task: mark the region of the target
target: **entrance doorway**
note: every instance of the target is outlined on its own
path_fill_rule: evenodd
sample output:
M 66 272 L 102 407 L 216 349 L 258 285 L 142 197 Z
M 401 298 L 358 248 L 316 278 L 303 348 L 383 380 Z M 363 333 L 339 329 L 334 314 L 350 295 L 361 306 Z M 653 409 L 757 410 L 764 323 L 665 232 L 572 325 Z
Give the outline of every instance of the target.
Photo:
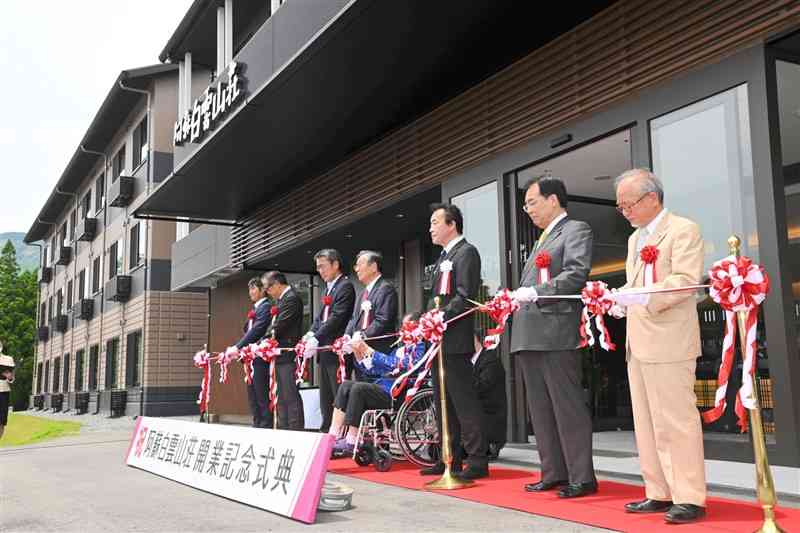
M 606 282 L 611 288 L 625 284 L 625 265 L 628 238 L 633 230 L 630 225 L 615 209 L 614 178 L 632 167 L 631 130 L 625 129 L 550 159 L 535 163 L 512 174 L 515 207 L 516 245 L 518 249 L 517 264 L 512 266 L 511 279 L 519 280 L 519 275 L 541 232 L 521 209 L 528 182 L 532 179 L 544 176 L 558 177 L 564 181 L 569 195 L 567 210 L 571 218 L 587 222 L 594 232 L 592 267 L 589 279 Z M 625 319 L 619 320 L 608 317 L 606 323 L 617 350 L 608 353 L 597 346 L 584 350 L 583 365 L 583 378 L 586 400 L 590 407 L 595 431 L 623 429 L 632 429 L 632 415 L 625 360 Z M 525 395 L 523 387 L 518 387 L 517 395 Z M 528 416 L 519 418 L 524 424 Z M 525 401 L 516 403 L 525 408 Z

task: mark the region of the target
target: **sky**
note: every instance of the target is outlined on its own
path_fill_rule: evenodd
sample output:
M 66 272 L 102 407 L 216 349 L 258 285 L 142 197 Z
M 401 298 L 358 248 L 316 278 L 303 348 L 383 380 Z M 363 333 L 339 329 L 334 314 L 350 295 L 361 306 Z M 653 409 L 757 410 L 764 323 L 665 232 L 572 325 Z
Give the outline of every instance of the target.
M 0 114 L 0 233 L 28 231 L 79 144 L 97 110 L 122 70 L 159 63 L 158 56 L 191 4 L 191 0 L 0 0 L 2 11 L 0 19 Z

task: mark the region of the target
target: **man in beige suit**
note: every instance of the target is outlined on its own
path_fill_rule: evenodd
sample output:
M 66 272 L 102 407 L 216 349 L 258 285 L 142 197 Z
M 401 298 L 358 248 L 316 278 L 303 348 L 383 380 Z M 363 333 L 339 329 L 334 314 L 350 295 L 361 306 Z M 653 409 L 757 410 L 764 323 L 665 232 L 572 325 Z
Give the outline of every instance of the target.
M 702 428 L 694 391 L 696 359 L 701 354 L 699 324 L 693 290 L 647 295 L 627 294 L 622 290 L 612 296 L 627 316 L 627 361 L 636 439 L 647 499 L 625 505 L 626 511 L 634 513 L 666 512 L 665 521 L 673 523 L 693 522 L 705 516 L 706 487 Z M 633 169 L 622 174 L 615 183 L 617 208 L 636 229 L 629 239 L 626 267 L 627 282 L 623 289 L 648 287 L 671 288 L 699 284 L 702 275 L 704 255 L 703 244 L 698 224 L 669 212 L 663 206 L 663 188 L 659 179 L 647 170 Z M 657 249 L 653 279 L 645 275 L 646 266 L 639 253 L 645 246 Z

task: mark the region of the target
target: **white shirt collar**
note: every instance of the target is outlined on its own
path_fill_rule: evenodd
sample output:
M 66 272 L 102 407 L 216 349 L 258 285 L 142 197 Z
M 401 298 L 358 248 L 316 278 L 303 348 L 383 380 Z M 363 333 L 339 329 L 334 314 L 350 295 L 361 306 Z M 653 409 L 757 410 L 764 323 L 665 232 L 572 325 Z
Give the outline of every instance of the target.
M 287 286 L 282 292 L 278 300 L 282 299 L 285 294 L 291 289 L 291 286 L 288 286 L 287 284 Z
M 342 276 L 342 274 L 339 274 L 335 279 L 329 282 L 326 282 L 326 290 L 329 294 L 333 287 L 336 283 Z
M 453 239 L 445 246 L 444 245 L 444 250 L 445 254 L 449 254 L 449 253 L 457 243 L 458 243 L 464 239 L 464 235 L 459 235 L 459 236 Z
M 658 225 L 663 218 L 667 212 L 667 208 L 662 208 L 659 214 L 649 223 L 645 227 L 648 236 L 652 235 L 655 231 Z
M 366 286 L 365 290 L 369 293 L 375 285 L 377 281 L 381 278 L 381 275 L 378 275 L 375 279 Z
M 266 301 L 266 297 L 262 297 L 254 303 L 254 308 L 257 309 Z
M 558 216 L 548 224 L 543 233 L 544 234 L 549 234 L 553 229 L 561 220 L 567 216 L 567 212 L 565 211 Z

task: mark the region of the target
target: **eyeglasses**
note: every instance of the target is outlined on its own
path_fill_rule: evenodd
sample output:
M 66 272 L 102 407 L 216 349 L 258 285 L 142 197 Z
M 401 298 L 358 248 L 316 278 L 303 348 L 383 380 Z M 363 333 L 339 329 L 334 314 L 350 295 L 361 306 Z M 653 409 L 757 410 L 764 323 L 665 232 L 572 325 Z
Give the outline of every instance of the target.
M 533 208 L 535 204 L 536 203 L 526 203 L 522 205 L 522 210 L 527 213 L 531 213 L 530 212 Z
M 634 207 L 643 199 L 653 191 L 650 191 L 645 193 L 641 196 L 634 202 L 630 204 L 626 205 L 622 205 L 618 206 L 615 208 L 619 213 L 623 213 L 623 211 L 630 210 Z

